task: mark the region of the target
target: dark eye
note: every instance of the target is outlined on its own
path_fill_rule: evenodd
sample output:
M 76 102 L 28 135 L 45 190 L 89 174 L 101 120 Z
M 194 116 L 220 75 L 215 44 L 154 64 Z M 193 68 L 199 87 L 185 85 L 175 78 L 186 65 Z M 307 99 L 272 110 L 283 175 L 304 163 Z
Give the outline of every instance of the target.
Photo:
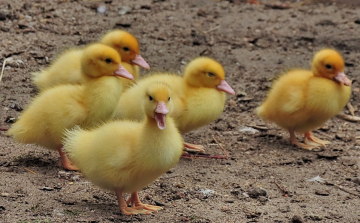
M 211 72 L 209 72 L 206 74 L 210 77 L 215 77 L 215 74 Z
M 125 51 L 129 51 L 131 50 L 127 47 L 123 47 L 123 50 Z
M 170 97 L 169 96 L 168 101 L 170 101 Z
M 152 101 L 153 100 L 152 96 L 149 95 L 149 100 Z
M 332 70 L 332 66 L 328 64 L 326 64 L 325 67 L 330 70 L 331 68 Z
M 110 58 L 106 58 L 105 61 L 108 65 L 109 64 L 113 62 L 112 61 Z

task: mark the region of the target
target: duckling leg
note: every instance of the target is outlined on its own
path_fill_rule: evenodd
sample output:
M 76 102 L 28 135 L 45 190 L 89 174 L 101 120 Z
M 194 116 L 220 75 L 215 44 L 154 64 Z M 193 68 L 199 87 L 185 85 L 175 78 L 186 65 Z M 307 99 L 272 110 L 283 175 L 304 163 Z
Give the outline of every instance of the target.
M 131 201 L 132 207 L 138 209 L 143 209 L 148 210 L 153 212 L 157 212 L 157 211 L 162 209 L 162 207 L 158 206 L 143 204 L 140 200 L 138 194 L 138 192 L 133 192 L 131 195 L 130 199 Z
M 308 140 L 309 140 L 325 148 L 326 145 L 331 143 L 328 141 L 322 140 L 318 138 L 317 138 L 309 131 L 310 132 L 306 132 L 304 136 L 304 140 L 306 144 Z
M 203 153 L 206 151 L 202 148 L 205 148 L 201 145 L 192 144 L 184 142 L 184 149 L 185 151 L 198 152 Z
M 136 208 L 130 207 L 128 207 L 126 202 L 122 195 L 122 190 L 120 189 L 115 189 L 116 197 L 117 195 L 118 205 L 121 211 L 124 215 L 128 215 L 145 214 L 151 214 L 151 211 L 143 210 L 145 209 L 140 210 Z
M 294 130 L 289 130 L 290 135 L 290 139 L 291 143 L 300 147 L 307 150 L 310 150 L 318 148 L 320 146 L 310 145 L 304 144 L 299 142 L 296 137 Z
M 74 165 L 68 158 L 66 154 L 63 152 L 62 147 L 61 145 L 59 148 L 58 146 L 58 151 L 60 155 L 62 164 L 65 169 L 70 170 L 79 170 L 79 168 Z

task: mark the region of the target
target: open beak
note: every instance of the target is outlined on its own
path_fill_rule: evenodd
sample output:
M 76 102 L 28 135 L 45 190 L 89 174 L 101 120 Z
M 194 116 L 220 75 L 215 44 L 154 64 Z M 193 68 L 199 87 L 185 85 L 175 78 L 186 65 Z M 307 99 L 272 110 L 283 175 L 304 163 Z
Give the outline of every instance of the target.
M 141 55 L 136 54 L 135 59 L 131 60 L 131 62 L 145 69 L 150 69 L 150 67 L 148 63 L 141 57 Z
M 161 130 L 165 129 L 166 127 L 166 123 L 165 118 L 169 111 L 167 107 L 165 102 L 158 102 L 155 110 L 155 114 L 154 116 L 157 123 L 158 128 Z
M 130 74 L 123 66 L 119 65 L 118 70 L 117 69 L 114 73 L 115 76 L 118 76 L 132 80 L 134 79 L 133 75 Z
M 346 77 L 346 75 L 342 72 L 338 72 L 337 76 L 334 77 L 335 81 L 338 81 L 336 82 L 342 83 L 347 86 L 351 86 L 352 83 L 351 80 Z
M 235 95 L 235 92 L 225 80 L 221 80 L 221 83 L 215 87 L 219 90 L 222 91 L 223 91 L 231 95 Z

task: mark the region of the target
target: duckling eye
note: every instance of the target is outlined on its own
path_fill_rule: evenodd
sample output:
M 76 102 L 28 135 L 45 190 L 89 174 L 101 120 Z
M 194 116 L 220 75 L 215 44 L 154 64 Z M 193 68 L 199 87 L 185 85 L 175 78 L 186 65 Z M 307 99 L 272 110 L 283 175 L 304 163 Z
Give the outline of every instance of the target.
M 170 101 L 170 97 L 169 96 L 168 101 Z
M 113 62 L 112 61 L 110 58 L 106 58 L 105 61 L 108 65 L 109 64 Z
M 215 77 L 215 74 L 211 72 L 209 72 L 206 74 L 210 77 Z
M 332 70 L 332 66 L 328 64 L 326 64 L 325 67 L 330 70 L 331 68 Z
M 149 95 L 149 100 L 152 101 L 153 100 L 152 96 Z
M 123 50 L 125 51 L 129 51 L 131 50 L 127 47 L 123 47 Z

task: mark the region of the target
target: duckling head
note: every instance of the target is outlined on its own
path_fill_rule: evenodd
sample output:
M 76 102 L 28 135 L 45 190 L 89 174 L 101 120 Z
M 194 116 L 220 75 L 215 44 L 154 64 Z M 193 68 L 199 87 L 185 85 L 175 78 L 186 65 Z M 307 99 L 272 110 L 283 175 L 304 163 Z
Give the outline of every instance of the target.
M 173 104 L 171 98 L 171 91 L 168 85 L 164 83 L 155 83 L 151 85 L 146 89 L 146 94 L 144 95 L 143 106 L 144 111 L 148 118 L 155 120 L 159 129 L 162 130 L 166 128 L 166 116 L 170 114 L 173 110 Z
M 342 57 L 337 51 L 330 49 L 323 49 L 315 54 L 315 55 L 312 62 L 312 69 L 315 76 L 317 76 L 327 78 L 341 84 L 342 83 L 345 85 L 350 86 L 352 81 L 348 79 L 344 73 L 344 61 Z
M 131 64 L 135 64 L 146 69 L 150 69 L 150 67 L 148 63 L 142 58 L 139 52 L 139 44 L 136 38 L 131 34 L 125 31 L 121 30 L 114 30 L 109 32 L 101 39 L 101 43 L 102 43 L 111 47 L 117 50 L 121 57 L 123 62 L 125 62 Z
M 81 59 L 81 66 L 82 72 L 88 76 L 92 77 L 111 76 L 118 76 L 132 80 L 135 78 L 121 65 L 121 58 L 117 51 L 110 47 L 103 44 L 96 43 L 98 44 L 93 44 L 85 48 L 83 55 Z
M 210 58 L 204 57 L 200 57 L 191 61 L 186 67 L 184 72 L 184 76 L 186 80 L 191 86 L 195 87 L 199 87 L 216 88 L 217 90 L 225 92 L 234 96 L 235 92 L 225 80 L 225 72 L 221 64 L 214 60 Z

